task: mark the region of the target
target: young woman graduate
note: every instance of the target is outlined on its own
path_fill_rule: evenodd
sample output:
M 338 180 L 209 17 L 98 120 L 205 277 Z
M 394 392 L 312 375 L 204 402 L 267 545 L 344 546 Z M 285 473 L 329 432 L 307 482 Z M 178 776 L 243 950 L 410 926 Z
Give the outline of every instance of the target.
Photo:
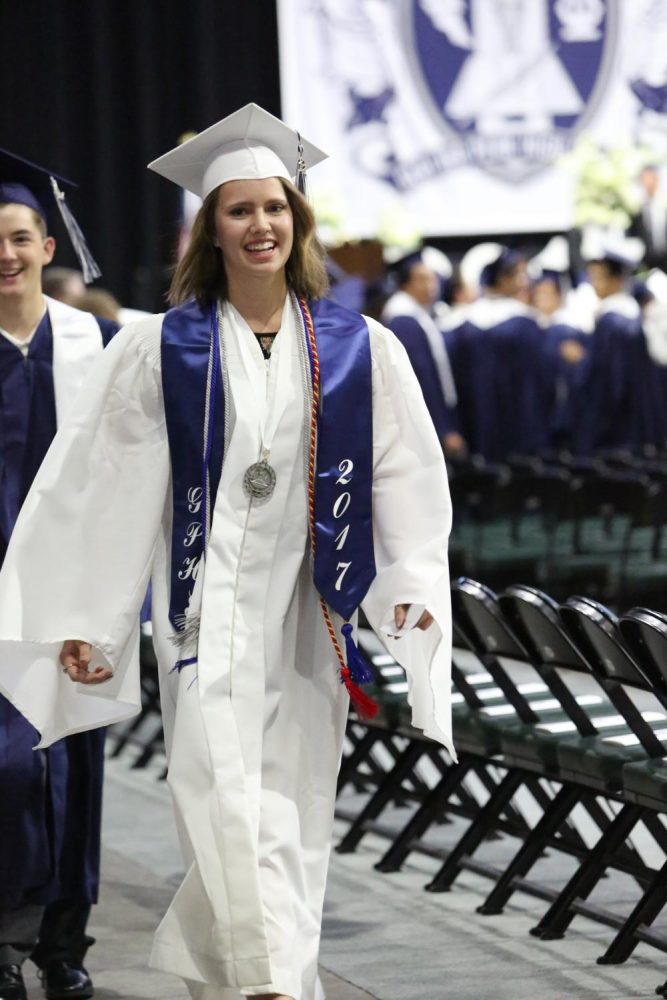
M 408 672 L 414 723 L 452 752 L 449 703 L 450 610 L 446 551 L 451 512 L 442 452 L 410 364 L 400 343 L 383 327 L 325 299 L 324 265 L 310 208 L 298 189 L 305 169 L 325 155 L 256 105 L 247 106 L 151 164 L 152 169 L 202 196 L 203 203 L 172 285 L 173 309 L 120 331 L 91 377 L 50 452 L 22 514 L 0 581 L 0 685 L 49 743 L 63 734 L 125 719 L 139 710 L 138 612 L 150 575 L 153 582 L 153 631 L 160 668 L 171 791 L 186 864 L 186 876 L 156 934 L 152 964 L 183 977 L 196 1000 L 234 1000 L 243 996 L 318 1000 L 317 956 L 339 760 L 350 696 L 361 712 L 369 710 L 352 633 L 358 605 Z

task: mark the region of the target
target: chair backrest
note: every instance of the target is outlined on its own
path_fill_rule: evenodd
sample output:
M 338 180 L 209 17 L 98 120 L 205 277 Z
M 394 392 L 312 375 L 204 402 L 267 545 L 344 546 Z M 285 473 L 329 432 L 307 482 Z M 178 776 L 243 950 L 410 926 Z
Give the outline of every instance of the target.
M 587 699 L 577 698 L 559 671 L 565 669 L 573 670 L 590 676 L 591 670 L 563 627 L 559 614 L 559 606 L 552 598 L 535 588 L 523 585 L 512 585 L 498 599 L 498 603 L 505 618 L 526 649 L 535 668 L 581 736 L 593 736 L 597 730 L 589 714 L 582 705 L 582 701 L 589 701 L 590 706 L 600 703 L 600 698 Z
M 628 651 L 621 636 L 617 617 L 610 609 L 589 597 L 572 596 L 560 608 L 560 617 L 566 632 L 601 682 L 616 681 L 638 689 L 650 691 L 652 687 Z
M 595 478 L 582 480 L 580 488 L 573 490 L 573 510 L 575 517 L 608 517 L 621 515 L 633 518 L 636 511 L 643 504 L 649 482 L 648 477 L 630 472 L 598 472 Z
M 563 627 L 560 617 L 560 608 L 558 602 L 540 590 L 526 585 L 519 584 L 508 587 L 497 599 L 506 619 L 527 650 L 542 661 L 566 668 L 589 674 L 589 667 Z
M 625 643 L 635 660 L 639 668 L 645 676 L 662 702 L 667 706 L 667 615 L 646 608 L 633 608 L 619 619 L 619 629 Z
M 470 465 L 456 467 L 450 479 L 450 491 L 455 512 L 476 522 L 485 522 L 497 516 L 501 496 L 505 485 L 509 477 L 509 471 L 501 467 L 492 465 L 479 465 L 471 463 Z
M 527 723 L 537 723 L 538 717 L 501 663 L 498 658 L 503 657 L 530 663 L 527 652 L 513 633 L 502 615 L 496 595 L 491 589 L 476 581 L 463 577 L 452 583 L 452 612 L 459 631 L 479 658 L 521 720 Z
M 514 474 L 505 489 L 505 503 L 515 525 L 515 534 L 517 538 L 522 519 L 533 518 L 537 515 L 541 515 L 543 519 L 543 528 L 547 531 L 554 526 L 559 518 L 566 516 L 568 510 L 571 490 L 570 486 L 571 476 L 565 469 L 546 469 L 538 472 L 527 470 L 520 474 Z
M 569 636 L 580 651 L 617 710 L 622 716 L 650 757 L 662 757 L 666 750 L 630 697 L 627 688 L 655 693 L 652 686 L 631 655 L 622 639 L 616 616 L 607 608 L 592 599 L 576 596 L 570 598 L 560 609 L 561 620 Z

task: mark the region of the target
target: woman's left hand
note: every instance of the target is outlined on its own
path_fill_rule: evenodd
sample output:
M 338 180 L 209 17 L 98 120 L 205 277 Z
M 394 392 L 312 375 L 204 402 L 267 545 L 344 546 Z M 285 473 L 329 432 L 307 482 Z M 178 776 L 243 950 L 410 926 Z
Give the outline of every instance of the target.
M 65 640 L 61 649 L 59 659 L 64 671 L 73 682 L 83 684 L 97 684 L 105 682 L 113 676 L 113 670 L 99 666 L 90 671 L 90 664 L 92 652 L 92 646 L 87 642 L 80 640 Z
M 409 603 L 396 605 L 394 609 L 394 621 L 396 629 L 400 629 L 404 626 L 408 612 L 411 606 Z M 432 624 L 434 620 L 432 615 L 425 609 L 418 621 L 413 627 L 423 631 L 429 628 Z

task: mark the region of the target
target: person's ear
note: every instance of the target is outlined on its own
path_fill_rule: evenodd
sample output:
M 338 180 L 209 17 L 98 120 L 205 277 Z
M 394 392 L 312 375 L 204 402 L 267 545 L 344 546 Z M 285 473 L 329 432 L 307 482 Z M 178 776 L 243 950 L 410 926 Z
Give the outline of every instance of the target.
M 55 253 L 56 242 L 53 236 L 47 236 L 43 243 L 43 265 L 45 266 L 51 263 Z

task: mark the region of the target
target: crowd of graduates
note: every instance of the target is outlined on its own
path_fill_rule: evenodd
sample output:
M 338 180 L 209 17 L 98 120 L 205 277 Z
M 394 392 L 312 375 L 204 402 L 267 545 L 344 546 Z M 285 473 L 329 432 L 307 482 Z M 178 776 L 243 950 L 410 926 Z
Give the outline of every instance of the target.
M 636 276 L 642 264 L 640 243 L 626 239 L 597 238 L 589 245 L 581 271 L 573 273 L 566 258 L 564 237 L 556 237 L 532 260 L 499 244 L 479 244 L 453 266 L 444 255 L 430 246 L 404 257 L 389 269 L 388 278 L 394 287 L 379 310 L 380 319 L 403 343 L 419 379 L 430 413 L 448 455 L 474 454 L 494 463 L 512 454 L 534 454 L 547 450 L 567 450 L 578 456 L 589 456 L 602 449 L 663 449 L 667 438 L 667 276 L 654 269 L 640 281 Z

